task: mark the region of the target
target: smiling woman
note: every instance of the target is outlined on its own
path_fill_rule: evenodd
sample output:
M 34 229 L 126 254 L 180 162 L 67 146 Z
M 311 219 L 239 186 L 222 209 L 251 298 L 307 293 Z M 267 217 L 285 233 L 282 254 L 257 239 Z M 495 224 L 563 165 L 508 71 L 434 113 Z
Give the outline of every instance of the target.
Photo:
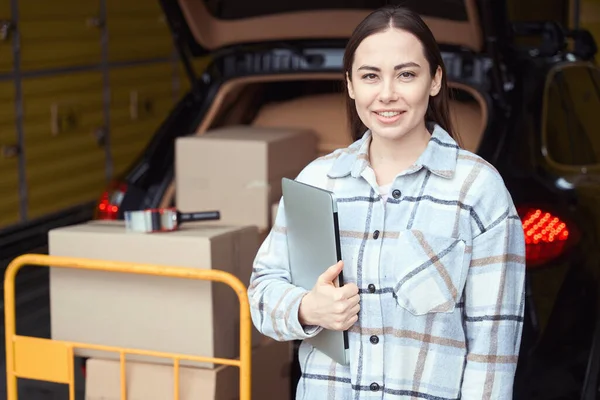
M 344 62 L 348 90 L 347 111 L 351 118 L 351 129 L 354 140 L 359 140 L 367 127 L 375 137 L 370 149 L 370 161 L 376 173 L 379 185 L 387 185 L 399 171 L 403 171 L 413 164 L 426 147 L 431 135 L 426 126 L 426 120 L 437 124 L 451 136 L 456 138 L 451 125 L 448 102 L 449 92 L 443 61 L 435 39 L 424 22 L 407 15 L 380 12 L 362 21 L 347 45 Z M 397 29 L 388 29 L 392 26 Z
M 370 116 L 366 111 L 371 104 L 356 103 L 355 90 L 360 90 L 360 99 L 374 103 L 375 98 L 370 99 L 369 94 L 373 97 L 377 96 L 384 102 L 402 103 L 403 112 L 410 112 L 403 119 L 400 130 L 396 129 L 398 135 L 404 136 L 418 124 L 421 131 L 425 130 L 423 117 L 439 124 L 452 136 L 454 135 L 449 116 L 448 99 L 448 85 L 443 61 L 436 42 L 423 21 L 405 17 L 394 22 L 394 26 L 406 29 L 388 29 L 373 33 L 373 27 L 387 26 L 391 15 L 381 14 L 373 14 L 373 20 L 366 19 L 358 26 L 355 33 L 348 43 L 344 63 L 344 69 L 347 75 L 349 97 L 347 102 L 348 112 L 352 120 L 352 133 L 356 141 L 362 136 Z M 397 96 L 401 91 L 404 95 L 400 102 L 395 98 L 383 98 L 387 96 Z
M 334 192 L 338 202 L 342 261 L 326 270 L 310 291 L 294 285 L 290 282 L 285 206 L 282 200 L 273 227 L 257 254 L 248 292 L 254 324 L 261 333 L 279 340 L 301 340 L 316 336 L 324 329 L 349 331 L 349 365 L 340 365 L 305 341 L 298 350 L 302 373 L 297 392 L 297 399 L 429 398 L 446 399 L 510 399 L 520 343 L 524 308 L 525 244 L 521 223 L 511 197 L 497 171 L 480 157 L 460 147 L 450 121 L 448 85 L 443 61 L 432 33 L 417 13 L 405 8 L 388 6 L 374 12 L 358 25 L 348 43 L 343 60 L 347 91 L 347 108 L 353 143 L 316 159 L 303 170 L 296 180 Z M 333 283 L 343 269 L 344 284 L 340 288 Z

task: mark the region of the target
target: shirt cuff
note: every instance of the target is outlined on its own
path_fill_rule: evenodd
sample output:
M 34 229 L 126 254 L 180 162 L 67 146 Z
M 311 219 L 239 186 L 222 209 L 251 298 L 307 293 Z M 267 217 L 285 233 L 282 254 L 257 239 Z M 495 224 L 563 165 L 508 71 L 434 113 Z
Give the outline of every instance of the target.
M 319 326 L 311 325 L 304 325 L 300 324 L 299 317 L 299 310 L 300 304 L 305 295 L 309 293 L 309 291 L 303 288 L 297 287 L 299 288 L 294 289 L 292 296 L 296 299 L 292 305 L 290 311 L 289 324 L 290 322 L 290 330 L 298 334 L 300 340 L 310 338 L 316 336 L 323 328 Z

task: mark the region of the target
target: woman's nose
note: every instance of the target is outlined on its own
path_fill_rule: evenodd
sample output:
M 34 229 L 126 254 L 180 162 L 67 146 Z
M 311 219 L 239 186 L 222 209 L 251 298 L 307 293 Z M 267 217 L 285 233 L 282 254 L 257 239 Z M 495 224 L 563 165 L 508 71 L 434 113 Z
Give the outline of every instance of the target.
M 379 100 L 382 102 L 386 103 L 397 100 L 398 96 L 395 88 L 393 82 L 389 81 L 385 81 L 387 82 L 382 82 L 381 89 L 379 95 Z

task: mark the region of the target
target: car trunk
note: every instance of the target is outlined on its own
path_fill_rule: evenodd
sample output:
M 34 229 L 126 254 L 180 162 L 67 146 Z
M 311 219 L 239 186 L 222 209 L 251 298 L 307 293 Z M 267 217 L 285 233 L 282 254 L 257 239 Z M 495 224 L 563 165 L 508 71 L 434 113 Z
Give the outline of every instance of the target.
M 442 47 L 476 53 L 485 52 L 480 12 L 476 0 L 307 0 L 288 2 L 269 0 L 257 0 L 250 2 L 243 0 L 160 0 L 192 81 L 197 80 L 188 59 L 234 46 L 259 44 L 264 46 L 307 41 L 347 40 L 358 23 L 374 9 L 387 4 L 401 4 L 412 8 L 421 15 Z M 229 79 L 223 83 L 195 133 L 199 135 L 218 127 L 243 124 L 266 127 L 298 127 L 309 128 L 318 136 L 319 154 L 326 154 L 336 148 L 347 146 L 351 141 L 345 113 L 342 74 L 341 70 L 333 73 L 309 73 L 263 74 Z M 455 96 L 451 106 L 454 123 L 461 135 L 463 147 L 476 152 L 488 122 L 488 108 L 483 96 L 474 89 L 463 84 L 451 83 Z M 175 188 L 173 182 L 162 198 L 161 206 L 173 204 Z
M 455 46 L 477 53 L 486 50 L 482 19 L 491 16 L 491 8 L 484 14 L 478 9 L 476 0 L 307 0 L 288 2 L 269 0 L 248 1 L 244 0 L 160 0 L 181 57 L 191 82 L 197 79 L 190 58 L 208 54 L 234 46 L 302 41 L 347 40 L 356 26 L 374 9 L 387 4 L 400 4 L 410 7 L 419 13 L 430 28 L 440 46 Z M 494 36 L 494 26 L 500 19 L 499 13 L 494 11 L 493 23 L 486 23 L 486 32 Z
M 314 132 L 318 139 L 318 155 L 325 155 L 337 148 L 345 147 L 351 143 L 349 128 L 347 124 L 342 81 L 338 73 L 279 75 L 244 77 L 230 80 L 223 85 L 213 100 L 210 108 L 194 134 L 210 134 L 210 130 L 230 125 L 247 125 L 261 127 L 298 128 L 307 128 Z M 462 84 L 450 82 L 453 93 L 453 99 L 450 104 L 453 123 L 460 136 L 463 147 L 476 153 L 488 122 L 488 108 L 484 97 L 474 89 Z M 165 207 L 171 205 L 174 197 L 173 183 L 162 198 L 161 206 Z
M 354 27 L 374 9 L 381 5 L 397 3 L 409 6 L 420 13 L 438 40 L 446 44 L 460 45 L 475 51 L 481 51 L 482 41 L 478 14 L 474 0 L 407 0 L 399 1 L 319 0 L 290 2 L 262 0 L 253 1 L 231 0 L 177 0 L 185 21 L 196 43 L 208 50 L 212 50 L 240 43 L 252 43 L 304 39 L 343 39 L 349 37 Z

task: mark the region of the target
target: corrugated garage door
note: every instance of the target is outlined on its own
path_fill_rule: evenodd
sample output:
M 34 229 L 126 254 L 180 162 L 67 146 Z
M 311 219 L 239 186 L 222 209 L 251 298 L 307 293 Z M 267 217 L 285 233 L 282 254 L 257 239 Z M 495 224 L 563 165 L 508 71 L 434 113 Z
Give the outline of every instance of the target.
M 93 199 L 95 194 L 101 191 L 106 181 L 105 171 L 106 155 L 104 145 L 98 142 L 94 136 L 94 131 L 102 127 L 104 123 L 102 97 L 103 75 L 99 72 L 78 72 L 67 75 L 49 76 L 24 79 L 22 84 L 24 112 L 23 126 L 25 135 L 25 168 L 28 191 L 28 217 L 34 219 Z
M 14 99 L 14 85 L 10 82 L 0 82 L 0 192 L 2 200 L 0 202 L 0 226 L 15 223 L 19 220 L 19 189 L 18 148 L 17 137 L 14 127 L 15 112 Z
M 144 147 L 154 132 L 189 85 L 176 55 L 167 23 L 157 1 L 115 0 L 59 0 L 52 2 L 40 0 L 9 0 L 0 2 L 0 126 L 0 165 L 3 171 L 0 186 L 4 195 L 0 197 L 0 231 L 16 223 L 31 221 L 84 204 L 93 204 L 107 184 L 126 169 Z M 202 70 L 207 60 L 198 60 L 195 64 Z M 23 109 L 22 117 L 15 114 L 16 108 Z

